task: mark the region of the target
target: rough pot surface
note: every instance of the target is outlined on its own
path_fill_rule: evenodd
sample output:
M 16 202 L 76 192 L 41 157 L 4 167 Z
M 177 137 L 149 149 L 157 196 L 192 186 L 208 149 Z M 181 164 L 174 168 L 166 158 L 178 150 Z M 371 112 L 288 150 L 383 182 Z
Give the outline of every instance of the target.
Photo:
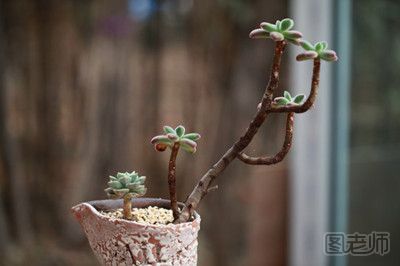
M 145 225 L 130 221 L 119 219 L 108 218 L 98 212 L 98 210 L 110 210 L 122 207 L 122 200 L 102 200 L 82 203 L 73 207 L 72 211 L 79 222 L 87 236 L 91 247 L 99 261 L 104 265 L 184 265 L 186 266 L 197 265 L 197 238 L 200 227 L 200 216 L 196 213 L 193 221 L 179 224 L 157 225 Z M 140 207 L 155 206 L 169 208 L 169 201 L 161 199 L 142 198 L 132 200 L 133 207 Z

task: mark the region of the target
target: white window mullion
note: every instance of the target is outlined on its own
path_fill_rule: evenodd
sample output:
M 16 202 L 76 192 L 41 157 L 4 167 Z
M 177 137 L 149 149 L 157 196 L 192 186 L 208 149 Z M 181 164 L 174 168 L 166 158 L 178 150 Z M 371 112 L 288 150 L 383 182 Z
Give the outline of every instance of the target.
M 295 135 L 290 167 L 291 171 L 290 188 L 289 261 L 290 266 L 328 266 L 328 260 L 323 251 L 323 238 L 328 229 L 329 206 L 330 146 L 331 133 L 330 96 L 332 72 L 330 64 L 323 61 L 321 66 L 320 87 L 315 107 L 306 113 L 295 115 Z M 332 27 L 331 23 L 333 14 L 330 0 L 291 0 L 291 16 L 295 22 L 295 28 L 303 33 L 305 39 L 313 43 L 317 41 L 327 41 L 331 44 Z M 298 62 L 292 61 L 290 88 L 294 90 L 294 94 L 299 93 L 308 94 L 310 89 L 312 66 L 312 62 Z M 294 48 L 290 56 L 294 58 L 301 48 Z

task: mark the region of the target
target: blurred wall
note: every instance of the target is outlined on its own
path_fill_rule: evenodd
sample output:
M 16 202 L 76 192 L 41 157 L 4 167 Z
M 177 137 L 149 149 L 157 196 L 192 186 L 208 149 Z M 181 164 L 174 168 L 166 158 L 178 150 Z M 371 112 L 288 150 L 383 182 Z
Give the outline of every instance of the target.
M 78 202 L 106 197 L 103 191 L 108 176 L 118 171 L 136 170 L 148 176 L 148 196 L 167 197 L 167 155 L 155 153 L 149 141 L 152 136 L 158 134 L 164 124 L 175 126 L 181 123 L 190 131 L 197 131 L 203 135 L 196 155 L 180 154 L 178 166 L 179 198 L 183 201 L 198 178 L 227 149 L 246 127 L 254 112 L 265 86 L 272 53 L 273 42 L 251 41 L 247 36 L 262 20 L 271 21 L 285 17 L 286 1 L 205 0 L 201 1 L 178 0 L 60 1 L 2 0 L 0 4 L 0 237 L 0 253 L 3 265 L 71 265 L 96 265 L 87 243 L 76 221 L 72 219 L 69 208 Z M 284 265 L 286 260 L 286 162 L 270 168 L 247 166 L 236 161 L 220 178 L 218 191 L 210 194 L 199 209 L 203 219 L 199 248 L 201 265 Z M 274 115 L 248 150 L 253 154 L 275 152 L 281 144 L 284 120 Z

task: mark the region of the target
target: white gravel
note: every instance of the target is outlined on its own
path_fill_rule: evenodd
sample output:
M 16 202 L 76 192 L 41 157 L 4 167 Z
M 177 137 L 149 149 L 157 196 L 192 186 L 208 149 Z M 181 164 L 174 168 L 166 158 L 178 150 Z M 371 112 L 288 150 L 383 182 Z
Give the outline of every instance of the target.
M 133 208 L 132 211 L 133 221 L 144 224 L 168 224 L 173 222 L 173 215 L 172 210 L 153 206 L 151 206 L 144 208 Z M 121 208 L 113 211 L 100 211 L 100 213 L 108 217 L 113 218 L 123 219 L 123 209 Z

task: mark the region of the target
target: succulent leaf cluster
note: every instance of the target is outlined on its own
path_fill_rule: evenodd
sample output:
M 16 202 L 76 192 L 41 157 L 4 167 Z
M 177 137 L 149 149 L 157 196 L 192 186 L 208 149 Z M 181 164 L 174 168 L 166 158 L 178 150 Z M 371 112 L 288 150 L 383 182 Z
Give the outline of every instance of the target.
M 156 136 L 152 138 L 151 142 L 154 146 L 156 150 L 161 152 L 166 150 L 168 147 L 171 148 L 177 143 L 185 150 L 191 153 L 196 152 L 197 145 L 196 141 L 202 137 L 197 133 L 189 133 L 185 134 L 185 128 L 181 125 L 180 125 L 174 129 L 169 126 L 164 126 L 163 130 L 165 134 Z
M 312 59 L 319 58 L 326 61 L 336 61 L 338 58 L 335 51 L 327 49 L 328 45 L 325 41 L 318 42 L 314 45 L 313 45 L 309 42 L 305 40 L 300 40 L 300 44 L 305 51 L 297 56 L 296 59 L 298 61 L 310 60 Z
M 265 39 L 270 38 L 276 42 L 281 41 L 286 41 L 296 45 L 300 45 L 305 51 L 296 56 L 296 60 L 299 61 L 311 60 L 312 59 L 319 58 L 326 61 L 334 61 L 338 60 L 338 58 L 335 51 L 326 49 L 328 48 L 327 42 L 322 41 L 318 42 L 314 45 L 307 41 L 302 38 L 302 33 L 298 31 L 292 29 L 294 25 L 294 21 L 290 18 L 286 18 L 281 21 L 277 20 L 275 24 L 264 22 L 260 23 L 260 28 L 254 30 L 250 32 L 250 38 L 257 39 Z
M 133 197 L 137 197 L 142 196 L 146 193 L 147 189 L 144 184 L 146 179 L 146 176 L 139 176 L 137 172 L 134 171 L 130 173 L 128 172 L 122 173 L 118 172 L 116 176 L 109 176 L 110 180 L 108 183 L 108 188 L 105 189 L 105 191 L 110 198 L 121 198 L 129 194 Z
M 299 45 L 299 42 L 302 36 L 302 33 L 298 31 L 292 29 L 294 25 L 294 20 L 286 18 L 281 21 L 277 20 L 275 24 L 264 22 L 260 23 L 260 28 L 253 30 L 250 34 L 250 38 L 270 38 L 276 41 L 281 41 L 286 40 L 294 44 Z
M 303 94 L 299 94 L 293 97 L 291 96 L 289 92 L 285 91 L 284 93 L 284 97 L 276 97 L 273 102 L 274 105 L 277 106 L 284 106 L 301 105 L 305 98 L 305 95 Z

